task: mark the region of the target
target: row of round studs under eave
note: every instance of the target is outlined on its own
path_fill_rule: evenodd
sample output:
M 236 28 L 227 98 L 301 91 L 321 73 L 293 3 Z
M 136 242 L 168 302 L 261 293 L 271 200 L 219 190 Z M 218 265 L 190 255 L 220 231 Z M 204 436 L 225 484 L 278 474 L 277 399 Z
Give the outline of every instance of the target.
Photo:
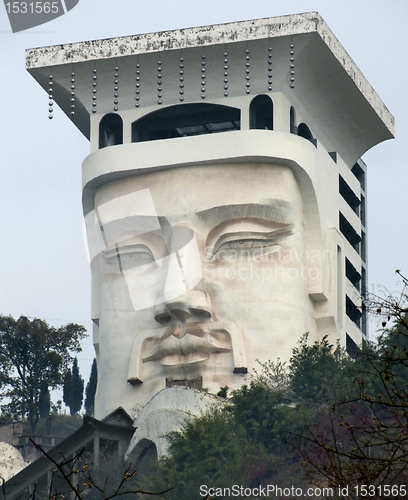
M 162 61 L 158 60 L 157 91 L 158 105 L 163 105 L 163 84 Z M 119 67 L 116 65 L 114 76 L 114 92 L 113 111 L 117 112 L 119 108 Z M 201 57 L 201 98 L 206 99 L 206 57 L 204 53 Z M 250 50 L 246 48 L 245 65 L 245 90 L 246 94 L 250 94 Z M 228 52 L 224 53 L 223 93 L 224 97 L 228 97 L 229 82 L 228 77 Z M 184 58 L 180 56 L 179 87 L 179 101 L 184 102 Z M 140 107 L 140 92 L 141 78 L 140 65 L 138 61 L 136 65 L 136 74 L 135 107 Z M 97 112 L 97 69 L 93 68 L 92 109 L 93 114 Z M 273 50 L 270 46 L 268 49 L 268 71 L 267 75 L 268 91 L 272 91 L 272 66 Z M 48 94 L 49 100 L 49 118 L 53 119 L 53 106 L 54 102 L 53 93 L 53 77 L 50 73 L 49 80 L 49 85 Z M 295 85 L 294 73 L 294 46 L 292 42 L 290 46 L 290 88 L 294 89 Z M 71 72 L 71 109 L 70 114 L 75 116 L 75 71 Z

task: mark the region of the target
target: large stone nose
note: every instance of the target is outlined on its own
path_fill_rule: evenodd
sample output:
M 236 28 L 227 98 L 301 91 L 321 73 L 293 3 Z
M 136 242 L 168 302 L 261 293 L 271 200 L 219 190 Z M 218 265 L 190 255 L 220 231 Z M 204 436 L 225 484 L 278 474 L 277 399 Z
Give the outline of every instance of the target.
M 155 320 L 159 323 L 163 325 L 172 320 L 172 319 L 180 322 L 193 321 L 200 321 L 207 320 L 212 317 L 211 299 L 205 291 L 195 289 L 187 292 L 182 296 L 177 297 L 164 303 L 156 308 L 155 313 Z

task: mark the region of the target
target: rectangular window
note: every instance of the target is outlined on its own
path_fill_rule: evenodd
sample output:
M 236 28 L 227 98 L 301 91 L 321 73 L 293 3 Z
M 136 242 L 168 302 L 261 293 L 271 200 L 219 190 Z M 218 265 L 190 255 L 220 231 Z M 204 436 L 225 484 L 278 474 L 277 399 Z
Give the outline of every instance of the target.
M 366 189 L 366 174 L 365 172 L 366 166 L 365 164 L 360 158 L 354 165 L 351 171 L 359 181 L 361 186 L 361 188 L 364 192 Z
M 341 212 L 339 212 L 339 225 L 340 231 L 354 248 L 358 251 L 359 244 L 361 240 L 360 236 L 353 227 L 347 220 Z
M 353 323 L 355 323 L 358 328 L 361 329 L 361 319 L 362 313 L 361 309 L 357 307 L 351 299 L 346 294 L 346 313 L 347 315 Z
M 350 261 L 346 258 L 345 261 L 346 272 L 346 276 L 349 280 L 355 287 L 360 292 L 361 277 L 360 273 L 357 271 Z
M 359 348 L 352 338 L 347 334 L 346 335 L 346 350 L 350 357 L 354 359 L 356 358 L 359 351 Z
M 339 192 L 340 194 L 355 213 L 359 213 L 360 200 L 341 175 L 339 175 Z

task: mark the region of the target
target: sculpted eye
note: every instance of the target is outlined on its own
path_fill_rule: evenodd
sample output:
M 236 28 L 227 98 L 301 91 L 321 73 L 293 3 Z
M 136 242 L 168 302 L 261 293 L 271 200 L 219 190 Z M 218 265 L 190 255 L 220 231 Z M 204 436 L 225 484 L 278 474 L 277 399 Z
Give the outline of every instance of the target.
M 155 259 L 153 253 L 147 246 L 143 245 L 136 245 L 132 246 L 126 247 L 121 247 L 104 255 L 104 258 L 107 265 L 116 266 L 120 263 L 121 267 L 127 268 L 151 263 L 155 263 Z
M 267 248 L 276 245 L 281 242 L 283 238 L 293 233 L 293 226 L 287 226 L 265 233 L 256 232 L 234 233 L 228 233 L 221 236 L 214 245 L 213 252 L 214 255 L 221 251 L 232 249 L 233 250 L 245 250 L 259 248 Z
M 137 251 L 134 251 L 130 252 L 120 252 L 119 255 L 121 262 L 135 262 L 143 260 L 144 262 L 151 261 L 155 261 L 155 260 L 151 252 L 140 251 L 136 252 Z
M 236 250 L 239 249 L 243 249 L 258 248 L 262 247 L 271 246 L 277 243 L 276 240 L 261 240 L 252 238 L 250 239 L 245 239 L 228 241 L 221 244 L 216 251 L 228 249 L 227 248 Z

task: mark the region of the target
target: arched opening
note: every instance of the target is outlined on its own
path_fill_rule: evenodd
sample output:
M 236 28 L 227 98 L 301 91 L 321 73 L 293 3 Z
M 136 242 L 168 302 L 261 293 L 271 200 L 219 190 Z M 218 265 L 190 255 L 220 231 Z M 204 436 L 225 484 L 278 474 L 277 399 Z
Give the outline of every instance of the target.
M 251 101 L 250 106 L 250 129 L 273 130 L 273 103 L 271 99 L 268 95 L 258 95 Z
M 151 472 L 153 465 L 157 462 L 158 458 L 157 448 L 155 444 L 148 439 L 143 438 L 138 442 L 136 446 L 132 451 L 127 459 L 128 461 L 132 462 L 134 468 L 137 468 L 138 472 L 138 477 L 141 478 L 145 475 Z
M 317 147 L 317 141 L 313 136 L 309 128 L 305 123 L 300 123 L 297 129 L 297 132 L 298 136 L 302 137 L 308 140 Z
M 155 111 L 139 119 L 132 124 L 132 142 L 140 142 L 171 138 L 208 134 L 231 131 L 240 129 L 240 109 L 221 105 L 205 103 L 195 103 L 193 104 L 186 104 L 176 105 Z
M 102 118 L 99 125 L 99 149 L 114 145 L 123 144 L 123 123 L 122 119 L 119 114 L 113 113 L 109 113 Z
M 309 128 L 305 123 L 301 123 L 298 128 L 298 135 L 308 140 L 314 139 L 313 138 L 313 136 Z
M 290 133 L 295 134 L 297 134 L 296 118 L 296 114 L 294 109 L 292 106 L 290 109 Z

